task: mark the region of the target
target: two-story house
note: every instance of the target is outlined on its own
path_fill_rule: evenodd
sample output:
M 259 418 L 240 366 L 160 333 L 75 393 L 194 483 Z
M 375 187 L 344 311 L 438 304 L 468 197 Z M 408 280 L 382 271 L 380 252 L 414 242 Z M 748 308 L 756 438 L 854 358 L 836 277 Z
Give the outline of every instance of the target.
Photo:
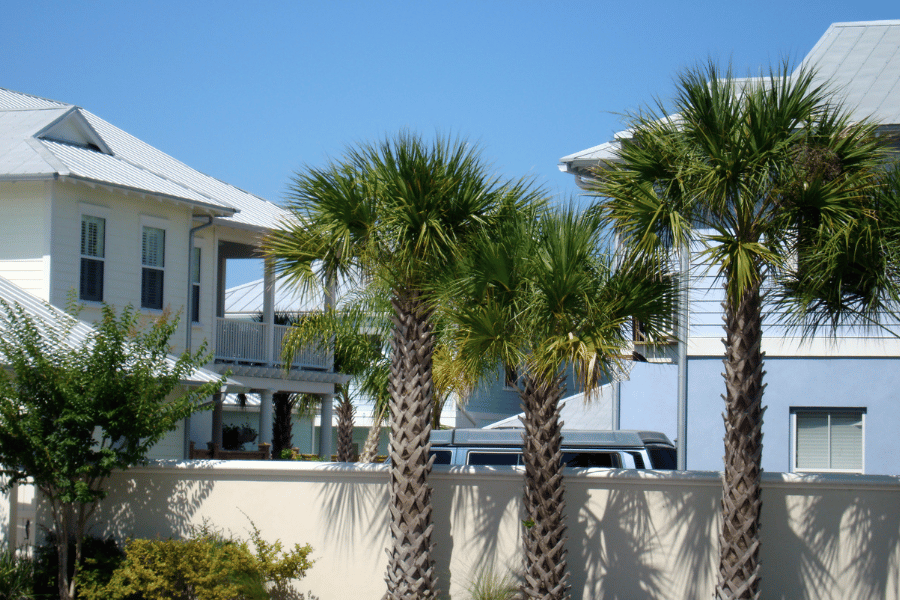
M 207 341 L 213 358 L 206 368 L 219 373 L 230 371 L 228 391 L 257 392 L 262 400 L 258 428 L 261 443 L 271 441 L 272 394 L 280 391 L 319 394 L 329 400 L 342 376 L 331 371 L 327 354 L 311 352 L 299 356 L 289 371 L 280 366 L 280 342 L 287 328 L 274 324 L 274 279 L 267 269 L 262 322 L 225 318 L 225 278 L 230 260 L 257 256 L 259 239 L 289 215 L 277 205 L 193 169 L 82 108 L 0 88 L 0 275 L 22 290 L 54 306 L 63 308 L 72 292 L 85 307 L 81 317 L 89 322 L 97 317 L 102 302 L 116 306 L 134 305 L 148 320 L 166 314 L 181 315 L 173 352 L 198 348 Z M 191 440 L 201 449 L 221 436 L 221 398 L 215 398 L 215 411 L 199 414 L 156 448 L 157 457 L 185 458 Z
M 895 430 L 900 420 L 900 342 L 898 329 L 877 333 L 842 327 L 834 339 L 822 335 L 804 342 L 793 332 L 783 329 L 772 315 L 764 321 L 763 342 L 766 376 L 763 468 L 771 471 L 900 474 Z M 648 363 L 635 364 L 629 379 L 619 385 L 619 424 L 623 428 L 655 429 L 678 438 L 676 423 L 679 410 L 687 426 L 678 444 L 686 450 L 687 468 L 719 470 L 722 466 L 723 358 L 722 291 L 712 272 L 693 264 L 689 296 L 688 334 L 686 340 L 686 366 L 680 376 L 674 347 L 650 354 Z M 896 142 L 900 127 L 900 21 L 837 23 L 830 27 L 798 68 L 815 68 L 820 82 L 829 82 L 840 100 L 859 118 L 870 118 L 879 124 L 879 132 Z M 603 161 L 614 160 L 620 139 L 630 136 L 624 131 L 611 141 L 561 158 L 559 169 L 574 176 L 581 187 L 589 188 L 595 170 Z M 679 386 L 685 391 L 680 408 L 677 400 Z

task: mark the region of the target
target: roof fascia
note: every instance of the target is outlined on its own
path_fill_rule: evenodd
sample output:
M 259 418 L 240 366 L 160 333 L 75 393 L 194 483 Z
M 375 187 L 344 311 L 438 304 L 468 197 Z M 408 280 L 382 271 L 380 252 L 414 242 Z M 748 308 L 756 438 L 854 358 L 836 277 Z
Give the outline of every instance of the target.
M 215 216 L 231 216 L 239 210 L 229 207 L 223 207 L 218 205 L 210 204 L 166 194 L 162 194 L 148 191 L 143 189 L 100 181 L 89 178 L 76 175 L 61 175 L 57 178 L 62 182 L 69 181 L 73 181 L 85 184 L 91 187 L 98 187 L 128 192 L 141 196 L 152 197 L 182 205 L 185 205 L 202 209 Z

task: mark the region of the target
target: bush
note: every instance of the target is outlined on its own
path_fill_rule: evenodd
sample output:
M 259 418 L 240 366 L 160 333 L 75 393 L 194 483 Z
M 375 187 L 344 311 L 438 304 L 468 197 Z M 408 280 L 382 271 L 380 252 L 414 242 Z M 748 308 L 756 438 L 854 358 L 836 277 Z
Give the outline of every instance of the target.
M 94 536 L 85 536 L 82 547 L 82 562 L 78 573 L 77 592 L 80 599 L 82 596 L 80 586 L 100 587 L 108 583 L 114 571 L 124 559 L 124 553 L 113 538 L 101 538 Z M 59 598 L 57 579 L 58 557 L 54 536 L 50 534 L 45 545 L 35 547 L 34 574 L 34 597 L 40 599 Z M 68 573 L 71 579 L 74 569 L 75 547 L 74 541 L 70 541 L 68 556 L 69 560 Z
M 298 600 L 303 597 L 295 593 L 290 582 L 303 577 L 312 564 L 308 556 L 312 551 L 312 547 L 296 545 L 290 552 L 284 552 L 280 541 L 270 543 L 263 540 L 257 528 L 251 523 L 252 551 L 248 542 L 232 538 L 214 530 L 207 525 L 197 528 L 188 540 L 156 540 L 138 539 L 129 541 L 125 549 L 125 559 L 104 585 L 83 585 L 79 598 L 85 600 L 269 600 Z
M 15 550 L 3 547 L 0 551 L 0 600 L 30 600 L 35 597 L 32 595 L 33 563 L 31 559 L 17 554 Z

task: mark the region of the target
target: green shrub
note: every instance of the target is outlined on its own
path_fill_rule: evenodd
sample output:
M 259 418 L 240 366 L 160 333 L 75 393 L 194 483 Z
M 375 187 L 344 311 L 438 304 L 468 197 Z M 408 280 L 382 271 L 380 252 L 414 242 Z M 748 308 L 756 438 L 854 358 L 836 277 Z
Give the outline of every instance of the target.
M 82 598 L 80 587 L 85 584 L 94 587 L 103 586 L 109 581 L 114 571 L 121 563 L 124 558 L 124 553 L 113 538 L 101 538 L 94 536 L 86 536 L 82 545 L 82 561 L 79 570 L 77 595 Z M 50 534 L 45 544 L 35 548 L 34 571 L 34 597 L 38 599 L 54 599 L 59 597 L 57 579 L 58 555 L 53 536 Z M 68 555 L 69 560 L 68 571 L 70 579 L 74 571 L 75 543 L 70 541 Z
M 250 543 L 217 532 L 207 525 L 197 528 L 187 540 L 156 540 L 138 539 L 129 541 L 125 549 L 125 558 L 106 583 L 99 585 L 83 585 L 79 600 L 278 600 L 302 599 L 290 585 L 291 580 L 302 578 L 313 563 L 307 556 L 313 551 L 310 546 L 295 545 L 291 551 L 284 552 L 280 541 L 265 542 L 253 523 Z
M 30 600 L 35 597 L 32 595 L 33 563 L 31 559 L 17 554 L 15 550 L 3 547 L 0 551 L 0 600 Z
M 484 566 L 478 571 L 470 582 L 467 588 L 470 600 L 512 600 L 517 597 L 517 588 L 515 579 L 510 573 L 499 573 L 489 566 Z

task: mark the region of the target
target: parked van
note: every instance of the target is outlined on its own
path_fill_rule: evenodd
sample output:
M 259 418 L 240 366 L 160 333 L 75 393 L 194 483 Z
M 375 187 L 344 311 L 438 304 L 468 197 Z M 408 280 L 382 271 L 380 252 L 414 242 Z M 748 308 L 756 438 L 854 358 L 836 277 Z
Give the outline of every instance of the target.
M 623 430 L 611 431 L 562 431 L 562 461 L 566 467 L 589 467 L 674 470 L 676 466 L 676 454 L 675 447 L 666 435 L 660 432 Z M 431 431 L 431 454 L 436 457 L 434 464 L 453 465 L 523 465 L 522 429 L 450 429 Z

